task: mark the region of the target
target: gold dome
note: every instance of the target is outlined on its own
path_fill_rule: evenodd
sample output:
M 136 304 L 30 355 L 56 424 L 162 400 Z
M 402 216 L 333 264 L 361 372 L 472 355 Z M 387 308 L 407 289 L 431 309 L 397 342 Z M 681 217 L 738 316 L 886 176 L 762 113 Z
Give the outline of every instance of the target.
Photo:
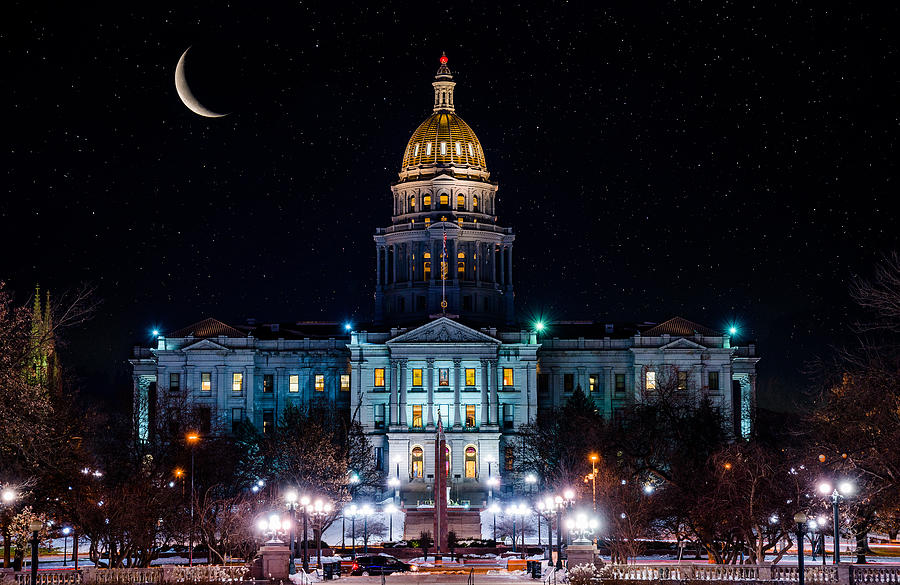
M 403 158 L 402 169 L 413 167 L 438 165 L 475 168 L 486 171 L 486 164 L 483 150 L 477 137 L 468 124 L 453 112 L 440 111 L 434 113 L 419 126 L 410 139 Z

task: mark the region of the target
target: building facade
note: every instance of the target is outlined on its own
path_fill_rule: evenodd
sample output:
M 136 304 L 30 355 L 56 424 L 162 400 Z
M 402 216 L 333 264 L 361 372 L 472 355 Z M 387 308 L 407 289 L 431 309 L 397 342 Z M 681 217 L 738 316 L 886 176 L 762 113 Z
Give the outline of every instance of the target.
M 375 324 L 349 332 L 338 323 L 304 322 L 231 326 L 211 318 L 159 337 L 153 347 L 136 347 L 132 361 L 138 432 L 146 439 L 156 413 L 168 396 L 178 395 L 205 415 L 210 432 L 229 432 L 244 419 L 268 433 L 287 404 L 303 405 L 319 401 L 360 420 L 373 446 L 376 463 L 391 481 L 384 491 L 410 506 L 432 501 L 436 425 L 440 421 L 445 431 L 451 500 L 479 507 L 523 471 L 515 460 L 514 442 L 523 425 L 534 422 L 540 411 L 558 408 L 580 387 L 605 418 L 616 420 L 628 405 L 668 384 L 698 399 L 705 396 L 731 420 L 735 436 L 749 435 L 755 403 L 757 358 L 754 345 L 734 346 L 729 335 L 677 317 L 659 324 L 628 325 L 588 321 L 548 323 L 543 331 L 513 326 L 513 230 L 497 225 L 496 184 L 490 181 L 484 151 L 473 131 L 455 114 L 454 84 L 444 56 L 434 82 L 434 112 L 413 134 L 404 152 L 398 181 L 392 187 L 392 225 L 376 230 Z

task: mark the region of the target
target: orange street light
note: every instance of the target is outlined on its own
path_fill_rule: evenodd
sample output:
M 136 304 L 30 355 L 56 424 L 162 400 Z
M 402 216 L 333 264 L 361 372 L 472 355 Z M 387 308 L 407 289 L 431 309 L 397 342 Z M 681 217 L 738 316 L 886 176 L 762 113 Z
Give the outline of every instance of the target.
M 189 550 L 189 566 L 193 566 L 193 550 L 194 528 L 194 496 L 195 492 L 194 487 L 194 465 L 195 445 L 199 442 L 200 438 L 199 433 L 193 431 L 186 434 L 186 441 L 191 447 L 191 490 L 190 494 L 191 498 L 190 519 Z

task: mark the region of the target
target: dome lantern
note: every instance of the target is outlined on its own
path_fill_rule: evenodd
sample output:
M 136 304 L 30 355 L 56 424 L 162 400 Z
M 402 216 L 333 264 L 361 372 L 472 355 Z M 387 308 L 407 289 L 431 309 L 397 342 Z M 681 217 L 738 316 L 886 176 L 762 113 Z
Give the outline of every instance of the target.
M 434 111 L 436 113 L 442 111 L 455 112 L 453 96 L 455 84 L 451 73 L 447 65 L 448 59 L 444 52 L 440 59 L 440 66 L 435 76 L 435 80 L 432 84 L 435 92 Z

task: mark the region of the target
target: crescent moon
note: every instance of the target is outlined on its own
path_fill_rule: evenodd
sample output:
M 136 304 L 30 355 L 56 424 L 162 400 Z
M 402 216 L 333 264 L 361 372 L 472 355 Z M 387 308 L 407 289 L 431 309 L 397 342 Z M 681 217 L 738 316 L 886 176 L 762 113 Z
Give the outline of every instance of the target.
M 176 90 L 181 100 L 188 109 L 201 116 L 213 118 L 219 118 L 228 115 L 212 111 L 205 107 L 196 99 L 189 86 L 186 79 L 184 66 L 185 58 L 190 48 L 189 46 L 178 61 L 175 72 L 175 84 Z

